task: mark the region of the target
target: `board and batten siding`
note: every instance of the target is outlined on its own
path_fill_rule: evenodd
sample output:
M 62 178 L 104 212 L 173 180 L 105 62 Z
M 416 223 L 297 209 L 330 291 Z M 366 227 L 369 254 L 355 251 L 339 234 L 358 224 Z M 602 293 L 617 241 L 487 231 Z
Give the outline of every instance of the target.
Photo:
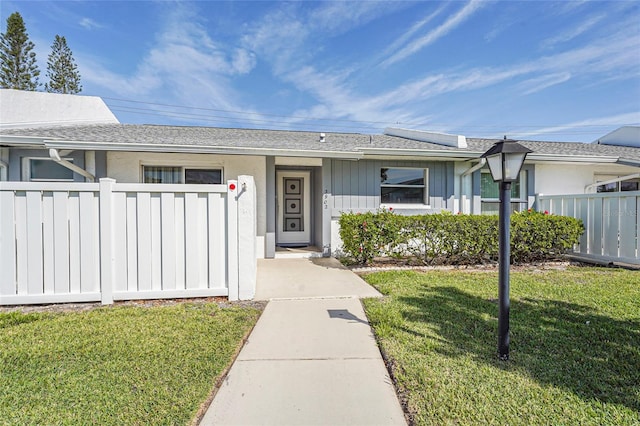
M 332 200 L 333 216 L 339 216 L 340 212 L 355 210 L 361 211 L 368 210 L 377 210 L 380 206 L 380 168 L 404 167 L 409 168 L 428 168 L 428 188 L 429 208 L 424 211 L 435 212 L 453 208 L 449 205 L 454 199 L 454 162 L 421 162 L 397 160 L 362 160 L 358 161 L 332 160 Z

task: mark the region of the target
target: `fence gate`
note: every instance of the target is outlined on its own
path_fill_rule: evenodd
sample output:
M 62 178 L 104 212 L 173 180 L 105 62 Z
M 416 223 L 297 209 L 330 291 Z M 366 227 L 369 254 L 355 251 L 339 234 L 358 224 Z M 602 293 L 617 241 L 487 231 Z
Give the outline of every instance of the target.
M 628 263 L 640 265 L 640 242 L 638 213 L 640 209 L 640 191 L 626 192 L 568 195 L 539 196 L 538 210 L 560 215 L 569 216 L 581 219 L 585 227 L 585 231 L 580 240 L 580 244 L 574 251 L 581 256 L 588 257 L 603 261 Z
M 117 300 L 217 296 L 226 296 L 231 300 L 252 298 L 255 291 L 255 186 L 252 176 L 240 176 L 238 181 L 230 181 L 225 185 L 208 185 L 120 184 L 111 179 L 101 179 L 99 183 L 58 183 L 0 182 L 0 305 L 100 301 L 107 304 Z M 238 257 L 241 253 L 243 262 L 240 270 Z

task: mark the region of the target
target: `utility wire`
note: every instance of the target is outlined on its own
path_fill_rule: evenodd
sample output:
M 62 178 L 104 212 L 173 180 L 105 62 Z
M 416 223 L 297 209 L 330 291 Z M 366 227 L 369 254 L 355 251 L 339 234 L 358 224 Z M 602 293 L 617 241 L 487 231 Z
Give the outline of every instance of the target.
M 121 112 L 145 115 L 160 116 L 177 118 L 189 120 L 196 120 L 201 122 L 222 123 L 239 123 L 248 122 L 251 124 L 263 123 L 297 128 L 305 130 L 309 128 L 309 123 L 282 122 L 269 120 L 265 120 L 229 117 L 223 116 L 212 116 L 200 114 L 193 114 L 165 111 L 158 111 L 138 108 L 120 107 L 112 107 L 111 110 L 115 112 Z M 367 130 L 382 130 L 383 127 L 333 125 L 331 126 L 336 129 L 350 129 L 352 132 L 354 129 Z
M 224 115 L 212 115 L 146 108 L 140 108 L 124 105 L 114 105 L 109 107 L 114 111 L 146 115 L 162 116 L 218 123 L 240 123 L 247 122 L 251 124 L 260 123 L 308 129 L 311 122 L 319 126 L 322 122 L 330 123 L 332 127 L 341 129 L 381 130 L 388 126 L 395 126 L 399 125 L 416 127 L 421 126 L 442 127 L 451 129 L 455 127 L 457 133 L 468 133 L 495 132 L 504 133 L 505 129 L 509 129 L 508 133 L 516 135 L 530 129 L 534 130 L 554 127 L 550 125 L 474 125 L 466 126 L 428 122 L 410 123 L 326 118 L 240 111 L 151 102 L 109 97 L 103 97 L 103 99 L 120 102 L 189 110 L 218 112 L 230 114 L 266 117 L 275 117 L 298 120 L 304 120 L 308 123 L 261 119 Z M 582 135 L 595 133 L 600 129 L 607 130 L 613 125 L 599 124 L 585 124 L 574 127 L 579 128 L 588 128 L 592 130 L 572 130 L 568 129 L 549 132 L 541 132 L 556 135 Z M 351 126 L 337 123 L 361 123 L 361 126 Z M 630 125 L 638 125 L 637 122 Z

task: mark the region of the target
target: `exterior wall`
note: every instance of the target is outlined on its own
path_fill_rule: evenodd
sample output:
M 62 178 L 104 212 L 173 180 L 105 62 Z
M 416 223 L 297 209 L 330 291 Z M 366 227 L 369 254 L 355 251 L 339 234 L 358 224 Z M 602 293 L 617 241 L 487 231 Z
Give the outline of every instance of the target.
M 452 210 L 454 197 L 454 162 L 446 162 L 401 161 L 393 160 L 365 160 L 355 161 L 333 160 L 331 165 L 332 181 L 332 202 L 333 216 L 337 217 L 342 211 L 358 211 L 375 210 L 380 208 L 380 169 L 384 167 L 405 167 L 424 168 L 428 169 L 428 192 L 429 204 L 423 208 L 410 208 L 404 209 L 398 206 L 397 211 L 407 211 L 416 214 L 421 213 L 438 212 L 442 210 Z
M 50 159 L 48 150 L 40 149 L 9 149 L 8 160 L 8 181 L 22 181 L 22 175 L 23 171 L 22 162 L 23 158 L 27 157 L 38 158 L 43 158 Z M 73 164 L 83 168 L 85 167 L 85 158 L 84 151 L 74 151 L 66 155 L 61 156 L 65 158 L 73 158 Z M 85 178 L 75 172 L 74 177 L 74 181 L 79 182 L 84 182 Z
M 323 175 L 331 175 L 331 190 L 328 195 L 331 214 L 323 214 L 323 246 L 326 246 L 329 238 L 331 246 L 331 255 L 338 257 L 341 253 L 342 242 L 339 236 L 339 217 L 342 212 L 355 211 L 374 211 L 380 208 L 380 169 L 384 167 L 411 167 L 428 169 L 428 192 L 429 204 L 421 208 L 402 208 L 394 205 L 394 211 L 400 214 L 416 214 L 435 213 L 445 210 L 453 211 L 456 205 L 454 162 L 412 161 L 386 160 L 364 160 L 356 161 L 332 160 L 323 165 Z M 327 186 L 325 182 L 323 186 L 325 190 Z M 323 193 L 323 198 L 328 194 Z
M 636 173 L 640 172 L 639 168 L 614 164 L 593 166 L 593 164 L 582 165 L 568 164 L 536 164 L 535 187 L 536 194 L 553 195 L 580 194 L 585 194 L 585 186 L 595 183 L 595 175 L 601 174 L 624 175 Z
M 223 169 L 223 180 L 237 179 L 239 175 L 248 175 L 254 177 L 256 187 L 257 205 L 257 258 L 264 258 L 264 240 L 266 232 L 266 164 L 265 157 L 257 156 L 224 155 L 206 154 L 154 153 L 132 152 L 107 152 L 107 175 L 120 183 L 136 183 L 141 182 L 142 165 L 201 167 L 218 167 Z

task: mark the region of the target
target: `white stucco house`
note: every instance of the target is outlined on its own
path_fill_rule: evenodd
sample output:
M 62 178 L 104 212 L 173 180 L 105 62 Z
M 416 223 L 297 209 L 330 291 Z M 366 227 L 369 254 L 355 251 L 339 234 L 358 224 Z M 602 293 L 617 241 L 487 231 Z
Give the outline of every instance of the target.
M 477 214 L 497 211 L 497 187 L 480 157 L 496 140 L 403 129 L 389 128 L 382 134 L 336 133 L 327 128 L 324 132 L 120 124 L 99 98 L 1 90 L 0 155 L 3 179 L 11 181 L 40 181 L 77 182 L 109 177 L 120 183 L 199 183 L 220 184 L 244 174 L 253 176 L 256 182 L 257 204 L 257 257 L 273 257 L 277 246 L 315 246 L 328 256 L 339 244 L 337 219 L 343 211 L 365 211 L 391 207 L 400 214 L 447 211 Z M 534 206 L 537 194 L 579 194 L 598 191 L 628 191 L 640 189 L 640 151 L 637 127 L 627 127 L 618 138 L 615 132 L 600 139 L 600 143 L 547 142 L 523 140 L 517 141 L 532 150 L 511 195 L 514 211 Z M 56 118 L 52 111 L 62 112 Z M 78 115 L 69 111 L 85 112 Z

